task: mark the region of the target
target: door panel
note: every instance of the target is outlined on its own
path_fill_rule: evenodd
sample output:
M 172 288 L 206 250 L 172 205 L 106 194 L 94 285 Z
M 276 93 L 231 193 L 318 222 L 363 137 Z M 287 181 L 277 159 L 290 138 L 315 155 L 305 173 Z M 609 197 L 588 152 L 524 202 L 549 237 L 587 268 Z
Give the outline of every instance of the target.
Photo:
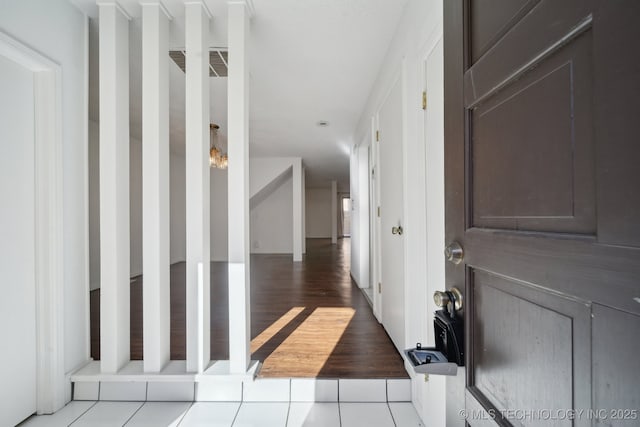
M 640 3 L 633 1 L 585 1 L 581 0 L 512 2 L 506 10 L 495 10 L 488 1 L 456 0 L 444 2 L 445 78 L 445 146 L 446 242 L 458 241 L 464 249 L 464 260 L 460 265 L 446 264 L 447 285 L 464 289 L 465 305 L 466 373 L 464 402 L 447 400 L 448 425 L 465 425 L 458 409 L 465 404 L 470 425 L 575 425 L 639 425 L 640 391 L 635 373 L 639 370 L 640 334 L 640 161 L 637 125 L 637 99 L 640 94 L 640 57 L 627 52 L 638 50 Z M 550 410 L 603 410 L 610 417 L 614 408 L 629 416 L 626 420 L 596 420 L 588 413 L 574 420 L 521 418 L 514 412 Z M 453 380 L 447 385 L 461 387 Z
M 0 55 L 0 109 L 0 201 L 0 289 L 2 293 L 0 300 L 0 336 L 2 340 L 3 353 L 0 368 L 0 426 L 14 426 L 36 411 L 36 352 L 35 269 L 35 215 L 34 110 L 33 73 Z
M 593 310 L 593 333 L 597 338 L 598 345 L 593 347 L 593 393 L 594 408 L 610 408 L 616 410 L 602 415 L 606 415 L 611 425 L 639 425 L 640 421 L 631 413 L 625 412 L 624 409 L 631 408 L 640 411 L 640 402 L 637 379 L 640 371 L 640 357 L 638 357 L 638 331 L 640 331 L 640 316 L 615 310 L 594 303 Z M 619 331 L 611 331 L 615 326 L 621 327 Z
M 381 245 L 382 308 L 382 323 L 396 346 L 399 350 L 403 350 L 405 345 L 404 330 L 404 243 L 402 235 L 392 233 L 392 228 L 403 224 L 403 198 L 402 99 L 401 82 L 398 78 L 378 114 L 379 126 L 379 170 L 381 221 L 380 237 Z
M 506 86 L 470 112 L 471 146 L 473 151 L 471 169 L 473 226 L 505 229 L 593 234 L 595 230 L 595 187 L 591 103 L 591 36 L 587 33 L 538 64 L 534 70 Z
M 552 410 L 571 407 L 572 394 L 571 379 L 572 360 L 571 337 L 571 318 L 491 286 L 493 281 L 490 275 L 478 272 L 474 274 L 474 348 L 474 352 L 477 356 L 474 362 L 475 385 L 498 409 L 519 408 L 543 409 L 547 408 Z M 539 395 L 537 388 L 530 385 L 540 382 L 554 385 L 554 393 Z
M 467 59 L 469 45 L 465 46 L 466 53 L 463 57 L 465 65 L 463 73 L 464 85 L 464 99 L 467 105 L 471 106 L 481 102 L 483 97 L 489 96 L 502 89 L 504 85 L 518 79 L 527 71 L 566 44 L 570 43 L 578 35 L 588 30 L 593 24 L 591 1 L 569 0 L 558 2 L 545 0 L 536 2 L 535 7 L 519 20 L 513 21 L 503 37 L 497 40 L 481 57 L 474 61 Z M 487 5 L 487 13 L 495 13 L 491 6 Z M 471 6 L 477 3 L 473 1 L 466 2 Z M 461 13 L 468 14 L 468 8 Z M 463 30 L 463 22 L 458 24 Z M 465 32 L 472 31 L 466 28 Z
M 468 315 L 472 315 L 473 333 L 471 340 L 474 356 L 472 390 L 474 394 L 484 397 L 499 411 L 522 409 L 541 412 L 559 413 L 568 408 L 589 408 L 590 396 L 588 392 L 590 373 L 590 330 L 588 326 L 591 312 L 588 305 L 567 297 L 559 297 L 531 287 L 517 281 L 472 268 L 470 282 L 473 307 Z M 553 392 L 540 393 L 540 389 L 545 389 L 553 383 Z M 558 420 L 558 425 L 571 425 L 569 420 Z M 530 425 L 547 425 L 548 419 Z
M 474 61 L 478 59 L 493 43 L 494 40 L 499 37 L 510 27 L 510 23 L 523 13 L 529 9 L 527 6 L 536 2 L 529 0 L 476 0 L 470 4 L 470 27 L 472 34 L 471 38 L 472 42 L 471 51 Z
M 640 58 L 638 53 L 640 2 L 626 0 L 614 2 L 600 1 L 594 16 L 594 28 L 600 28 L 599 37 L 594 38 L 594 56 L 598 59 L 594 63 L 594 107 L 597 124 L 595 128 L 597 160 L 598 228 L 598 240 L 601 244 L 640 247 L 640 167 L 640 147 L 638 133 L 640 82 Z M 633 56 L 627 52 L 636 52 Z

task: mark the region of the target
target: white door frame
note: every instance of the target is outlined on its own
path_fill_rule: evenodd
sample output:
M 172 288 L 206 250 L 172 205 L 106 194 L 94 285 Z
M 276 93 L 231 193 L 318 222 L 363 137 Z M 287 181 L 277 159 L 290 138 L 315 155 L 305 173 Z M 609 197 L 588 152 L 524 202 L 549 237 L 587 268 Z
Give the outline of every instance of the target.
M 374 275 L 371 279 L 374 289 L 373 311 L 375 316 L 381 324 L 384 320 L 384 315 L 382 307 L 382 302 L 383 296 L 381 292 L 382 270 L 381 238 L 382 234 L 381 225 L 381 216 L 378 214 L 381 207 L 381 194 L 380 153 L 378 137 L 379 125 L 379 113 L 382 107 L 390 95 L 396 82 L 402 78 L 401 84 L 403 111 L 402 125 L 403 137 L 401 143 L 404 151 L 406 134 L 406 127 L 404 109 L 404 96 L 406 80 L 404 75 L 405 65 L 404 58 L 401 65 L 394 73 L 376 105 L 375 112 L 371 119 L 371 157 L 375 163 L 368 166 L 375 171 L 373 177 L 369 174 L 369 179 L 373 182 L 370 206 L 370 221 L 372 221 L 374 234 L 372 237 L 373 242 L 372 246 L 373 250 L 371 261 L 373 265 L 373 269 Z M 406 199 L 403 203 L 403 214 L 402 225 L 405 221 Z M 406 181 L 406 174 L 404 170 L 404 159 L 403 161 L 403 186 Z M 406 268 L 404 264 L 403 268 L 406 273 Z M 407 245 L 405 241 L 402 245 Z M 406 254 L 406 246 L 404 249 Z
M 32 71 L 34 75 L 34 114 L 35 166 L 35 259 L 36 313 L 36 367 L 37 410 L 38 414 L 54 412 L 65 405 L 63 280 L 62 255 L 63 251 L 62 184 L 62 104 L 61 99 L 62 79 L 61 66 L 3 32 L 0 32 L 0 55 Z
M 370 155 L 371 161 L 369 167 L 374 172 L 369 174 L 371 192 L 370 197 L 370 219 L 372 235 L 370 245 L 372 249 L 371 254 L 371 268 L 372 274 L 370 280 L 373 287 L 373 312 L 378 322 L 382 323 L 382 311 L 381 307 L 382 301 L 382 296 L 380 292 L 381 270 L 380 237 L 381 229 L 379 212 L 380 200 L 379 169 L 379 156 L 378 141 L 376 141 L 376 134 L 378 127 L 378 108 L 371 120 L 371 132 Z

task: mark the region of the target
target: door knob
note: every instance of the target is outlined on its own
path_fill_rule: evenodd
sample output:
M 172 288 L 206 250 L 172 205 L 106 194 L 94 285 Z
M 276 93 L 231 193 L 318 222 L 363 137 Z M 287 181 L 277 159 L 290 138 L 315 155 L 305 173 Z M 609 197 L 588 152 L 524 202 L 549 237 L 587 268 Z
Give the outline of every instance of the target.
M 446 291 L 436 291 L 433 296 L 435 305 L 442 308 L 446 307 L 450 304 L 452 304 L 452 308 L 457 311 L 462 309 L 463 305 L 463 299 L 462 294 L 458 288 L 454 287 Z
M 445 249 L 445 256 L 447 260 L 455 264 L 459 264 L 463 260 L 464 256 L 464 252 L 462 246 L 458 242 L 454 241 L 448 245 Z
M 403 233 L 403 229 L 400 225 L 396 227 L 392 227 L 392 234 L 397 235 L 402 235 Z

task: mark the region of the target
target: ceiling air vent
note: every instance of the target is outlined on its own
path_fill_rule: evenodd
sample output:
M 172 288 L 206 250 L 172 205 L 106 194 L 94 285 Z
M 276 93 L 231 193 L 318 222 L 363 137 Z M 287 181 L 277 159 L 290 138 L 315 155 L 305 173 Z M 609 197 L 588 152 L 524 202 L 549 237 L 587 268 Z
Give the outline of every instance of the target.
M 211 50 L 209 53 L 209 77 L 228 77 L 228 70 L 227 66 L 228 62 L 228 51 L 222 50 Z M 181 50 L 172 50 L 168 54 L 178 67 L 184 72 L 186 68 L 185 51 Z

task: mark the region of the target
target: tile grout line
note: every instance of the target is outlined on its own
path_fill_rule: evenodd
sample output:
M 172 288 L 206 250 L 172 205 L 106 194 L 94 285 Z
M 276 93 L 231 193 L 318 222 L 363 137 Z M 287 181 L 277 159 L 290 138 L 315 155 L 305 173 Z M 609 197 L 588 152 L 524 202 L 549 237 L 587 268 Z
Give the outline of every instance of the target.
M 141 409 L 146 403 L 147 402 L 138 402 L 141 403 L 141 404 L 125 422 L 122 426 L 126 426 L 130 421 Z
M 189 406 L 180 419 L 176 425 L 176 427 L 180 426 L 180 425 L 186 416 L 189 411 L 191 410 L 195 403 L 195 401 L 191 401 Z
M 241 389 L 240 403 L 237 409 L 233 419 L 230 427 L 233 427 L 239 414 L 241 408 L 244 403 L 244 385 L 245 385 L 244 381 L 240 381 Z
M 289 382 L 289 398 L 288 405 L 287 414 L 284 427 L 287 427 L 291 408 L 292 390 L 292 380 L 290 377 Z
M 282 427 L 286 427 L 288 426 L 288 422 L 290 413 L 291 405 L 291 401 L 289 401 L 287 411 L 287 415 L 285 421 L 285 425 Z
M 243 404 L 245 403 L 241 401 L 237 409 L 233 419 L 230 427 L 233 427 L 236 421 Z
M 393 412 L 392 412 L 388 401 L 387 400 L 386 404 L 390 414 L 395 427 L 398 427 L 394 417 Z
M 80 419 L 82 417 L 98 403 L 97 401 L 94 401 L 92 405 L 91 405 L 83 412 L 78 416 L 70 423 L 67 425 L 70 426 Z

